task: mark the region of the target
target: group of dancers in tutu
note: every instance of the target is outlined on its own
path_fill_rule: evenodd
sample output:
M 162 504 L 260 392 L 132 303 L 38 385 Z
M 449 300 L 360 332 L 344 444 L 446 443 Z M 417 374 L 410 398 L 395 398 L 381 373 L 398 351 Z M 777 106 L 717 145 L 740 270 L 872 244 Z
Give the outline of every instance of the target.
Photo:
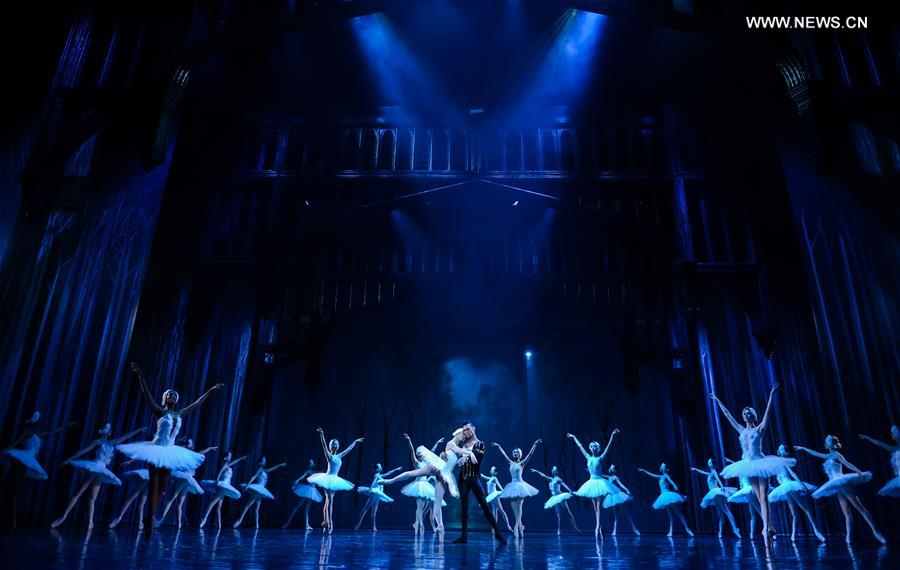
M 223 386 L 217 384 L 189 406 L 178 409 L 179 394 L 166 389 L 159 405 L 152 399 L 138 365 L 131 365 L 145 400 L 158 419 L 152 440 L 132 441 L 144 428 L 114 438 L 109 423 L 99 428 L 96 439 L 62 463 L 83 475 L 82 482 L 53 526 L 61 526 L 88 490 L 88 529 L 93 527 L 94 505 L 101 485 L 121 486 L 125 478 L 134 488 L 108 526 L 116 527 L 137 499 L 139 527 L 149 534 L 164 521 L 171 507 L 176 505 L 176 524 L 181 528 L 185 501 L 189 495 L 208 497 L 199 526 L 204 527 L 215 509 L 217 526 L 222 527 L 222 505 L 225 500 L 237 501 L 246 495 L 244 506 L 233 525 L 237 529 L 251 510 L 258 528 L 261 502 L 275 498 L 267 486 L 270 473 L 286 466 L 285 462 L 270 467 L 265 457 L 260 459 L 252 476 L 239 489 L 232 483 L 235 466 L 247 459 L 223 452 L 215 479 L 197 482 L 195 473 L 215 446 L 195 452 L 192 438 L 178 438 L 183 418 Z M 425 533 L 427 515 L 432 530 L 443 539 L 445 495 L 461 499 L 463 508 L 463 538 L 456 541 L 465 542 L 469 491 L 473 492 L 498 540 L 503 541 L 498 525 L 499 516 L 514 537 L 524 538 L 523 501 L 539 494 L 539 490 L 524 480 L 524 471 L 541 441 L 536 439 L 526 455 L 517 446 L 509 455 L 499 443 L 493 443 L 508 466 L 510 481 L 503 486 L 493 465 L 487 474 L 481 473 L 485 445 L 474 437 L 474 425 L 468 422 L 454 432 L 446 445 L 442 437 L 431 447 L 415 446 L 410 436 L 404 433 L 415 468 L 401 473 L 400 467 L 385 472 L 381 464 L 374 465 L 371 484 L 360 487 L 339 476 L 344 458 L 364 439 L 360 437 L 342 450 L 338 439 L 327 440 L 323 428 L 317 430 L 326 465 L 325 472 L 317 472 L 314 459 L 290 487 L 298 500 L 284 525 L 288 526 L 302 507 L 307 531 L 311 530 L 309 512 L 312 503 L 322 503 L 322 529 L 329 534 L 334 530 L 334 503 L 338 493 L 355 491 L 367 497 L 355 528 L 369 515 L 374 530 L 380 504 L 394 502 L 386 488 L 405 481 L 399 493 L 416 501 L 413 529 L 417 535 Z M 776 386 L 770 392 L 765 412 L 759 422 L 752 406 L 743 409 L 740 423 L 715 395 L 711 396 L 726 420 L 737 433 L 742 455 L 739 461 L 724 459 L 721 471 L 711 458 L 704 469 L 691 469 L 706 478 L 708 491 L 700 500 L 700 507 L 716 512 L 720 538 L 726 520 L 735 536 L 742 536 L 730 508 L 736 504 L 748 505 L 751 537 L 757 515 L 761 522 L 761 537 L 767 546 L 774 534 L 770 521 L 771 506 L 781 502 L 789 508 L 792 522 L 791 538 L 795 540 L 800 512 L 819 541 L 825 540 L 812 515 L 809 502 L 835 496 L 845 517 L 846 541 L 851 541 L 852 509 L 860 513 L 878 542 L 886 542 L 858 495 L 859 487 L 872 479 L 872 473 L 859 470 L 841 454 L 839 438 L 827 435 L 822 453 L 799 445 L 794 449 L 822 460 L 827 481 L 819 487 L 802 481 L 794 471 L 798 459 L 790 457 L 786 445 L 779 445 L 776 456 L 762 453 L 762 439 L 769 422 Z M 575 435 L 567 434 L 586 461 L 589 478 L 575 491 L 561 479 L 556 465 L 546 474 L 533 468 L 529 471 L 547 482 L 550 496 L 543 508 L 554 511 L 559 534 L 565 514 L 574 530 L 581 534 L 569 503 L 576 498 L 590 500 L 595 514 L 594 536 L 602 539 L 601 514 L 605 509 L 613 514 L 612 536 L 616 535 L 620 513 L 628 521 L 635 536 L 640 534 L 628 510 L 634 496 L 612 464 L 604 474 L 603 464 L 620 430 L 614 429 L 604 447 L 594 440 L 585 448 Z M 37 458 L 43 440 L 69 426 L 43 431 L 36 429 L 41 415 L 35 411 L 19 437 L 0 453 L 0 458 L 11 467 L 11 513 L 15 525 L 17 489 L 25 478 L 48 479 Z M 651 508 L 668 514 L 670 537 L 676 518 L 689 536 L 694 536 L 680 507 L 687 501 L 663 462 L 656 473 L 639 467 L 637 471 L 658 481 L 660 491 Z M 859 437 L 889 452 L 894 476 L 877 494 L 900 498 L 900 428 L 891 427 L 891 444 L 863 435 Z M 127 457 L 126 465 L 138 462 L 144 465 L 124 472 L 121 479 L 109 469 L 116 451 Z M 512 509 L 512 520 L 503 508 L 504 499 Z M 737 480 L 740 486 L 728 486 L 727 480 Z M 168 502 L 161 504 L 168 486 Z M 778 484 L 769 489 L 772 477 Z

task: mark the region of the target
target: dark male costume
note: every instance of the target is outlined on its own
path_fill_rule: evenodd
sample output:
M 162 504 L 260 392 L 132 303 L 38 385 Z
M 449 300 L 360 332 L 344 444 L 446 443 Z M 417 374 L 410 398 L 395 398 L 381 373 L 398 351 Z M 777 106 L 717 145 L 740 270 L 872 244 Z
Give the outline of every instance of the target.
M 473 493 L 483 512 L 485 518 L 489 523 L 499 541 L 505 542 L 501 535 L 496 521 L 489 508 L 481 482 L 480 470 L 485 454 L 485 443 L 476 439 L 474 444 L 470 449 L 477 461 L 475 462 L 467 459 L 459 464 L 459 470 L 457 482 L 460 494 L 461 508 L 461 535 L 458 541 L 463 542 L 467 539 L 468 521 L 469 491 Z

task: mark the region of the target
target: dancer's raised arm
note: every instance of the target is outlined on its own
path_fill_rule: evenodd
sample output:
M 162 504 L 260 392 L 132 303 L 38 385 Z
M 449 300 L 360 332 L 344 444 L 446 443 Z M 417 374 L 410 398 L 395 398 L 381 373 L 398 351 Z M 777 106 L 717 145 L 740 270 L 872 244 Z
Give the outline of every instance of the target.
M 203 394 L 194 402 L 190 404 L 178 412 L 179 415 L 183 417 L 201 405 L 212 393 L 216 391 L 224 388 L 224 384 L 219 383 L 209 389 Z
M 496 442 L 493 442 L 492 445 L 498 448 L 501 454 L 508 463 L 512 463 L 512 461 L 508 456 L 500 444 Z
M 613 442 L 615 436 L 621 432 L 618 428 L 615 428 L 611 434 L 606 447 L 600 456 L 601 461 L 605 458 L 608 453 Z
M 443 437 L 439 438 L 431 448 L 432 453 L 437 453 L 437 449 L 439 448 L 440 444 L 444 442 L 445 441 Z
M 709 396 L 718 406 L 725 418 L 736 431 L 741 432 L 742 426 L 738 423 L 725 406 L 717 397 L 715 394 L 710 394 Z
M 146 431 L 146 427 L 140 428 L 132 431 L 112 441 L 111 444 L 115 446 L 125 442 L 138 434 Z
M 285 462 L 278 464 L 270 468 L 263 469 L 264 472 L 269 473 L 270 473 L 278 469 L 286 467 L 288 464 Z
M 346 449 L 338 454 L 338 458 L 342 458 L 348 454 L 358 444 L 364 441 L 364 438 L 358 438 L 350 443 Z
M 695 467 L 691 467 L 690 470 L 698 473 L 702 475 L 707 477 L 711 475 L 711 472 L 701 470 L 701 469 Z
M 567 433 L 567 437 L 573 439 L 576 445 L 586 459 L 590 459 L 590 455 L 585 449 L 577 437 L 571 433 Z
M 892 453 L 897 450 L 898 450 L 898 446 L 894 446 L 871 437 L 860 433 L 859 438 L 869 442 L 887 451 Z
M 404 438 L 408 444 L 410 449 L 413 462 L 411 464 L 415 466 L 419 460 L 416 454 L 415 448 L 413 444 L 410 436 L 406 433 L 402 434 Z
M 216 446 L 210 446 L 198 452 L 199 454 L 204 455 L 205 455 L 210 452 L 218 449 L 218 447 Z
M 824 454 L 813 450 L 803 446 L 796 445 L 792 448 L 797 451 L 802 451 L 808 454 L 821 459 L 827 459 L 831 456 L 828 454 Z
M 135 362 L 131 362 L 130 367 L 132 372 L 136 377 L 139 383 L 140 390 L 147 404 L 156 415 L 160 416 L 165 413 L 164 409 L 158 404 L 152 396 L 147 386 L 140 367 Z
M 551 477 L 536 469 L 531 468 L 530 471 L 538 475 L 544 479 L 548 481 L 552 480 L 552 477 Z
M 521 460 L 521 464 L 524 466 L 530 459 L 535 451 L 537 447 L 542 441 L 541 439 L 537 439 L 533 444 L 529 452 L 525 457 L 525 458 Z
M 397 467 L 387 472 L 382 474 L 382 478 L 387 478 L 394 474 L 395 473 L 402 471 L 402 467 Z
M 766 409 L 763 416 L 762 421 L 758 425 L 758 430 L 763 431 L 766 429 L 770 415 L 770 413 L 772 406 L 775 392 L 778 388 L 780 384 L 775 384 L 771 389 L 767 403 Z
M 637 472 L 638 471 L 642 473 L 655 479 L 663 479 L 663 475 L 657 475 L 645 469 L 641 468 L 637 468 Z
M 321 446 L 326 459 L 330 459 L 331 453 L 329 449 L 324 435 L 324 431 L 321 427 L 317 427 L 316 430 L 319 435 L 320 439 Z

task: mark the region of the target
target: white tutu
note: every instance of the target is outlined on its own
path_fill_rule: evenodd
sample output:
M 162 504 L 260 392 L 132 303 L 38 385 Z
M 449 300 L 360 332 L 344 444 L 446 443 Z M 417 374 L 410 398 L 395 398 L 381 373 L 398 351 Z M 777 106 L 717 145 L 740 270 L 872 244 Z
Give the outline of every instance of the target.
M 402 488 L 401 493 L 404 495 L 412 498 L 428 500 L 434 500 L 435 494 L 434 486 L 426 481 L 418 481 L 414 480 Z
M 787 497 L 805 495 L 815 490 L 816 486 L 806 483 L 802 483 L 795 480 L 789 480 L 777 486 L 769 492 L 768 498 L 771 503 L 787 500 Z
M 553 496 L 545 502 L 544 507 L 545 509 L 549 509 L 554 507 L 564 502 L 572 497 L 572 493 L 568 492 L 564 492 Z
M 292 491 L 297 497 L 308 499 L 314 502 L 322 502 L 323 497 L 316 487 L 312 485 L 304 483 L 299 483 L 293 487 Z
M 358 487 L 357 490 L 360 493 L 370 497 L 375 497 L 378 501 L 388 503 L 393 502 L 393 499 L 387 495 L 380 489 L 373 489 L 369 487 L 363 487 Z
M 11 459 L 23 465 L 26 471 L 26 476 L 33 479 L 44 480 L 49 479 L 46 472 L 37 460 L 33 452 L 27 450 L 13 449 L 3 452 L 2 456 L 6 459 Z
M 147 441 L 117 445 L 116 449 L 131 459 L 144 461 L 158 468 L 168 469 L 174 471 L 186 471 L 198 468 L 203 463 L 205 456 L 183 447 L 175 445 L 158 445 Z
M 254 483 L 246 486 L 246 491 L 248 494 L 261 496 L 259 497 L 270 500 L 274 500 L 274 495 L 263 485 Z
M 453 472 L 456 466 L 457 458 L 453 452 L 447 452 L 448 458 L 446 461 L 437 456 L 427 448 L 423 446 L 419 446 L 416 450 L 418 456 L 431 467 L 437 470 L 442 480 L 453 498 L 458 498 L 459 494 L 456 481 Z
M 187 492 L 193 494 L 204 494 L 204 490 L 190 472 L 178 471 L 171 472 L 171 477 L 175 482 L 180 483 Z
M 599 478 L 592 478 L 585 482 L 574 494 L 582 498 L 597 499 L 605 496 L 609 494 L 617 492 L 605 479 Z
M 502 491 L 497 490 L 487 495 L 486 500 L 487 503 L 491 503 L 502 495 Z
M 607 509 L 615 507 L 633 499 L 633 496 L 627 493 L 623 492 L 619 492 L 615 493 L 611 493 L 605 496 L 602 506 Z
M 759 478 L 764 478 L 773 477 L 780 473 L 783 469 L 796 466 L 796 458 L 786 458 L 774 456 L 765 456 L 758 459 L 743 459 L 726 466 L 722 470 L 720 474 L 723 478 L 729 479 L 742 477 Z
M 336 475 L 330 475 L 326 473 L 316 473 L 307 477 L 307 481 L 321 488 L 332 491 L 348 491 L 353 490 L 354 484 Z
M 746 486 L 742 487 L 728 498 L 728 503 L 743 504 L 747 504 L 751 502 L 759 502 L 752 487 Z
M 234 487 L 231 484 L 223 482 L 218 482 L 214 480 L 203 480 L 201 483 L 201 487 L 207 492 L 214 494 L 221 493 L 223 497 L 235 500 L 241 498 L 241 493 Z
M 662 491 L 658 498 L 652 503 L 652 508 L 656 510 L 660 510 L 672 505 L 683 503 L 686 501 L 686 497 L 678 493 L 671 491 Z
M 701 500 L 701 507 L 705 509 L 714 506 L 717 497 L 723 497 L 726 499 L 735 493 L 737 489 L 733 487 L 719 488 L 718 487 L 710 490 L 708 492 Z
M 878 491 L 878 495 L 883 496 L 896 497 L 900 497 L 900 475 L 890 480 Z
M 89 476 L 93 477 L 95 482 L 117 486 L 121 486 L 121 480 L 112 472 L 108 468 L 105 462 L 95 460 L 75 460 L 67 462 L 73 469 L 84 471 Z
M 538 495 L 539 494 L 539 490 L 526 482 L 522 481 L 513 481 L 506 485 L 500 496 L 504 499 L 522 499 Z
M 851 491 L 857 486 L 871 480 L 873 475 L 869 472 L 863 472 L 862 474 L 854 473 L 843 474 L 832 479 L 825 483 L 812 493 L 813 498 L 818 499 L 824 497 L 831 496 L 846 491 Z
M 148 482 L 149 480 L 149 469 L 137 469 L 135 470 L 131 470 L 124 472 L 122 476 L 126 478 L 139 481 Z

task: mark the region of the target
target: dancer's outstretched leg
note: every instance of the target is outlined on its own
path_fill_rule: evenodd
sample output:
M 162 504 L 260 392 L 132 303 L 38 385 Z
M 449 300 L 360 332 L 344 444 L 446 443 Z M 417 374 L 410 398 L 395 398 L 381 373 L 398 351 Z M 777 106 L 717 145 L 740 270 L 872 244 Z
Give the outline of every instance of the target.
M 63 524 L 71 511 L 77 503 L 81 496 L 88 488 L 92 484 L 92 479 L 88 478 L 79 488 L 77 492 L 72 496 L 65 510 L 62 515 L 51 523 L 51 528 L 56 528 Z

